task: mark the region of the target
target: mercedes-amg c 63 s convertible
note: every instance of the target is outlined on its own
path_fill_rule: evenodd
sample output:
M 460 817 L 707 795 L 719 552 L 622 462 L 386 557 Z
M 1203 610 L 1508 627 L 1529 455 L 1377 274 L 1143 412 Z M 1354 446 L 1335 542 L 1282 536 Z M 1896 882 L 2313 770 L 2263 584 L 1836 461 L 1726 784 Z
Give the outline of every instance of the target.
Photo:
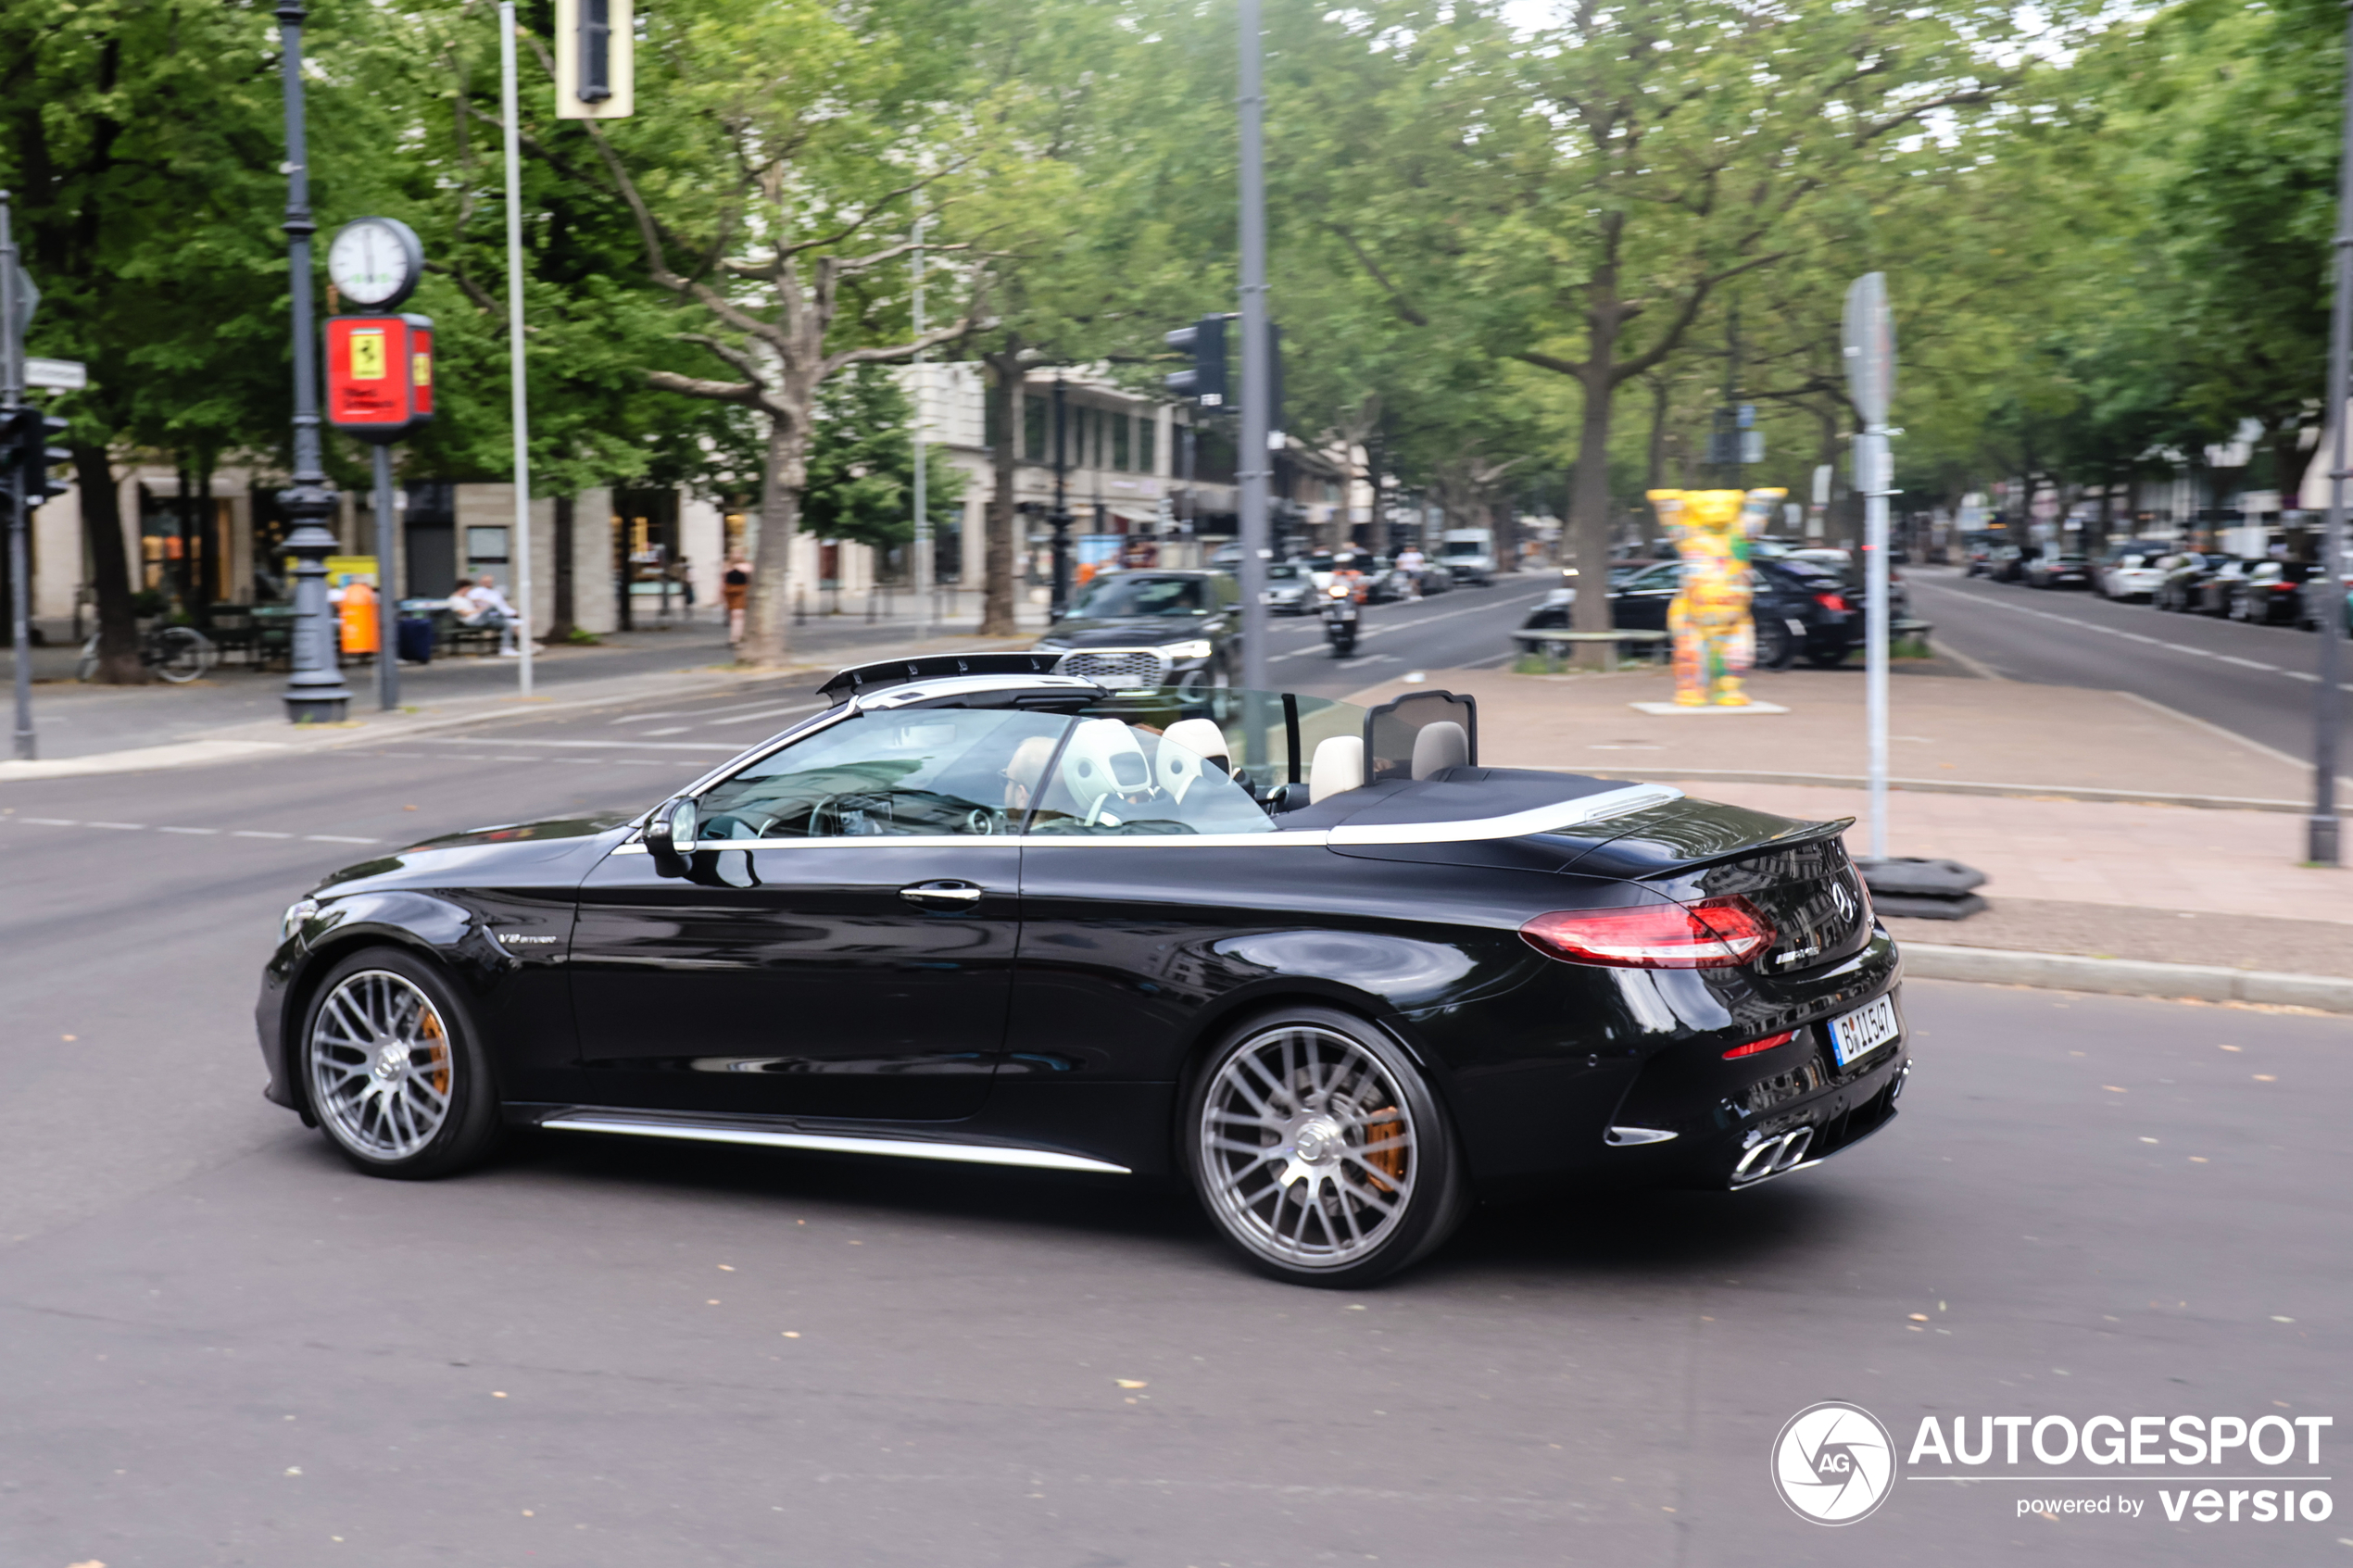
M 1741 1189 L 1815 1165 L 1889 1122 L 1909 1069 L 1896 955 L 1831 822 L 1802 822 L 1686 797 L 1674 788 L 1479 764 L 1476 706 L 1440 691 L 1366 709 L 1289 694 L 1122 687 L 1055 672 L 1052 653 L 931 657 L 846 671 L 822 688 L 832 706 L 634 817 L 494 827 L 436 838 L 340 872 L 290 909 L 257 1007 L 271 1098 L 316 1124 L 364 1172 L 434 1177 L 482 1160 L 508 1127 L 975 1162 L 1186 1183 L 1239 1256 L 1279 1279 L 1338 1287 L 1387 1275 L 1440 1245 L 1477 1197 L 1552 1181 Z

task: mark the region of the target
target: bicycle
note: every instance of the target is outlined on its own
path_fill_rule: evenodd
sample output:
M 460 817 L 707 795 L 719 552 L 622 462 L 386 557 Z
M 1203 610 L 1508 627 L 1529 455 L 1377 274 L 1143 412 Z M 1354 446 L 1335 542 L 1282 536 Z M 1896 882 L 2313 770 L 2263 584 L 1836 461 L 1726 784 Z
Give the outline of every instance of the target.
M 174 684 L 187 684 L 209 672 L 219 662 L 219 650 L 212 642 L 192 627 L 172 625 L 150 628 L 141 633 L 139 650 L 142 667 L 154 670 L 162 680 Z M 94 633 L 82 647 L 75 670 L 76 680 L 87 683 L 95 674 L 99 661 L 99 636 Z

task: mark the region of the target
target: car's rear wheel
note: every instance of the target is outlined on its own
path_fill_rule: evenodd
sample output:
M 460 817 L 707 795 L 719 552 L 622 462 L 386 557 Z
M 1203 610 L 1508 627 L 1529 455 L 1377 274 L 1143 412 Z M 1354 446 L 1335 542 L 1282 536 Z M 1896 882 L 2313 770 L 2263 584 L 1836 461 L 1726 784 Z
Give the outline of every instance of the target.
M 1302 1005 L 1255 1020 L 1232 1034 L 1210 1055 L 1189 1097 L 1187 1162 L 1202 1200 L 1224 1236 L 1256 1270 L 1282 1281 L 1332 1288 L 1358 1287 L 1403 1269 L 1440 1245 L 1467 1212 L 1470 1192 L 1453 1132 L 1411 1058 L 1377 1030 L 1336 1010 Z
M 313 1115 L 341 1153 L 357 1167 L 374 1175 L 422 1180 L 447 1174 L 480 1160 L 495 1145 L 500 1129 L 497 1096 L 480 1038 L 459 997 L 433 964 L 398 949 L 379 947 L 357 952 L 335 964 L 318 988 L 307 1015 L 302 1041 L 302 1074 Z
M 1768 617 L 1755 623 L 1755 668 L 1769 671 L 1785 670 L 1795 660 L 1796 642 L 1786 624 L 1777 618 Z
M 1809 649 L 1805 656 L 1807 663 L 1814 668 L 1826 670 L 1838 668 L 1846 662 L 1850 649 L 1844 646 Z

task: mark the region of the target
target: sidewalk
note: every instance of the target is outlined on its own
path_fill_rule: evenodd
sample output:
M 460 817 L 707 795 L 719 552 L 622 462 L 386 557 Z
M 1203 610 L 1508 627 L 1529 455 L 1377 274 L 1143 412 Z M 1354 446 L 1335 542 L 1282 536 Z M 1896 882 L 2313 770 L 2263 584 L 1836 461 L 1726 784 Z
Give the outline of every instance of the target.
M 56 672 L 74 665 L 69 649 L 34 649 L 33 721 L 44 764 L 153 749 L 147 759 L 122 759 L 124 766 L 170 766 L 288 746 L 337 746 L 363 730 L 369 739 L 512 710 L 521 703 L 516 659 L 449 659 L 400 669 L 400 713 L 388 715 L 376 706 L 376 673 L 370 664 L 344 669 L 344 686 L 350 691 L 350 728 L 299 734 L 284 719 L 285 670 L 255 670 L 229 664 L 187 685 L 95 686 Z M 786 677 L 921 649 L 936 655 L 974 646 L 1025 646 L 1045 621 L 1043 608 L 1026 615 L 1020 639 L 978 642 L 972 619 L 945 621 L 925 643 L 911 619 L 866 621 L 857 616 L 824 616 L 793 629 L 789 670 L 736 670 L 723 623 L 712 616 L 672 628 L 603 634 L 597 647 L 571 644 L 537 651 L 531 663 L 535 703 L 612 703 L 660 691 L 678 694 Z M 62 771 L 0 760 L 0 780 L 53 776 Z M 7 651 L 0 648 L 0 683 L 7 672 Z
M 1036 609 L 1016 639 L 978 640 L 971 618 L 941 623 L 924 640 L 911 619 L 868 622 L 858 617 L 816 618 L 793 631 L 791 667 L 782 671 L 739 671 L 715 617 L 661 631 L 605 633 L 598 646 L 541 648 L 534 659 L 535 696 L 527 701 L 518 695 L 518 659 L 493 658 L 451 659 L 400 670 L 402 710 L 388 715 L 376 706 L 373 668 L 355 665 L 342 671 L 352 696 L 346 725 L 297 729 L 286 722 L 282 700 L 287 672 L 228 667 L 187 685 L 103 686 L 44 679 L 32 688 L 39 762 L 0 761 L 0 780 L 175 766 L 283 750 L 326 748 L 555 706 L 613 703 L 659 695 L 679 696 L 755 683 L 803 679 L 849 664 L 910 652 L 1026 646 L 1045 620 Z
M 1969 679 L 1898 681 L 1892 696 L 1891 773 L 1906 781 L 1890 794 L 1890 854 L 1951 858 L 1986 872 L 1990 911 L 1961 922 L 1890 919 L 1891 931 L 1911 943 L 2353 978 L 2353 872 L 2301 865 L 2309 781 L 2303 764 L 2145 701 L 2117 693 Z M 1862 677 L 1853 671 L 1765 673 L 1749 684 L 1755 697 L 1790 708 L 1788 714 L 1642 714 L 1628 705 L 1669 698 L 1672 680 L 1662 673 L 1539 677 L 1483 671 L 1431 671 L 1420 686 L 1394 680 L 1353 697 L 1364 702 L 1441 685 L 1478 699 L 1482 761 L 1673 783 L 1691 794 L 1807 820 L 1859 816 L 1866 810 Z

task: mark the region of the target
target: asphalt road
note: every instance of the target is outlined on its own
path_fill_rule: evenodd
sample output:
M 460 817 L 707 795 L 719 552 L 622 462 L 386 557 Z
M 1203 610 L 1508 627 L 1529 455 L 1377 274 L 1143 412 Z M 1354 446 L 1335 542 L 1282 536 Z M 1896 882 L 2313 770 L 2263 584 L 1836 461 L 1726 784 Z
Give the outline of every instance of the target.
M 2016 681 L 2132 692 L 2300 760 L 2311 758 L 2318 638 L 2311 633 L 2156 610 L 2148 605 L 2115 603 L 2083 592 L 2045 591 L 1930 570 L 1906 569 L 1916 612 L 1936 624 L 1932 641 Z M 2347 736 L 2341 766 L 2353 766 L 2353 736 Z
M 1743 1195 L 1598 1195 L 1485 1211 L 1429 1264 L 1378 1291 L 1338 1296 L 1263 1283 L 1227 1261 L 1188 1201 L 1111 1181 L 542 1137 L 472 1177 L 415 1185 L 360 1177 L 260 1097 L 249 1006 L 280 909 L 330 866 L 434 830 L 649 800 L 718 754 L 654 747 L 726 746 L 790 715 L 712 712 L 589 714 L 411 749 L 0 787 L 0 1562 L 14 1568 L 485 1564 L 1197 1565 L 1330 1563 L 2282 1563 L 2343 1560 L 2353 1523 L 2168 1524 L 2148 1480 L 1903 1482 L 1873 1518 L 1837 1531 L 1799 1521 L 1768 1484 L 1768 1448 L 1791 1414 L 1825 1399 L 1862 1403 L 1906 1441 L 1924 1415 L 2333 1415 L 2319 1476 L 2353 1436 L 2347 1390 L 2350 1150 L 2340 1109 L 2353 1086 L 2344 1021 L 1919 982 L 1908 992 L 1920 1064 L 1896 1124 L 1823 1167 Z M 2018 1514 L 2018 1503 L 2056 1494 L 2143 1499 L 2141 1517 Z

